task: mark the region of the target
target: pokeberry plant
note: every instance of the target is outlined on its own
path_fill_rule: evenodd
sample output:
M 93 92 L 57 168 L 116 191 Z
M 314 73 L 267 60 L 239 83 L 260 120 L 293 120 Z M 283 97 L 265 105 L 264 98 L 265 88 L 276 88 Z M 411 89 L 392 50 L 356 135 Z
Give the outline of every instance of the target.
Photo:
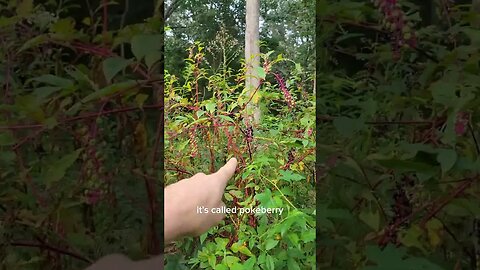
M 462 5 L 455 1 L 406 1 L 377 0 L 369 3 L 362 1 L 320 1 L 325 9 L 321 11 L 318 23 L 322 41 L 320 48 L 328 61 L 321 62 L 317 68 L 317 78 L 319 82 L 318 133 L 322 135 L 318 147 L 319 178 L 318 223 L 319 258 L 318 267 L 322 269 L 477 269 L 479 261 L 478 229 L 479 205 L 478 187 L 480 178 L 480 112 L 478 108 L 480 57 L 478 50 L 480 31 L 476 23 L 480 15 L 468 5 Z
M 258 207 L 283 209 L 282 213 L 255 214 L 249 213 L 231 213 L 216 227 L 198 238 L 184 240 L 167 247 L 166 269 L 315 269 L 315 177 L 314 173 L 315 151 L 315 112 L 312 74 L 304 74 L 301 68 L 280 55 L 272 59 L 272 53 L 263 54 L 262 83 L 258 92 L 257 102 L 262 106 L 262 119 L 259 124 L 246 122 L 245 107 L 253 99 L 245 96 L 243 70 L 233 70 L 227 66 L 213 70 L 205 61 L 204 47 L 198 43 L 190 48 L 189 56 L 185 63 L 185 68 L 181 74 L 165 73 L 165 164 L 166 168 L 165 179 L 166 184 L 173 183 L 200 171 L 213 172 L 232 156 L 239 160 L 238 171 L 227 187 L 224 198 L 228 208 L 247 208 Z M 289 69 L 287 73 L 275 69 L 281 64 Z
M 159 185 L 161 181 L 160 148 L 161 123 L 160 118 L 162 105 L 158 97 L 158 73 L 156 67 L 160 54 L 161 42 L 158 19 L 152 18 L 141 24 L 126 26 L 116 30 L 109 30 L 103 20 L 93 21 L 86 17 L 76 21 L 71 15 L 78 11 L 74 1 L 0 1 L 0 264 L 2 269 L 82 269 L 102 256 L 112 253 L 123 253 L 134 259 L 140 259 L 160 252 L 160 212 L 157 205 Z M 108 6 L 103 6 L 91 12 L 93 17 L 100 18 L 99 13 L 106 14 Z

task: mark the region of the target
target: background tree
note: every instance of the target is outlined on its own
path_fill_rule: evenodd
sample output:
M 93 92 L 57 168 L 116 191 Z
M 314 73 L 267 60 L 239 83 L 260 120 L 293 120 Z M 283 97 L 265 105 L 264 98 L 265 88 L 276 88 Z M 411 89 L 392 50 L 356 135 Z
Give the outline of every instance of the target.
M 260 46 L 259 33 L 260 11 L 260 7 L 259 0 L 246 0 L 246 19 L 245 42 L 245 57 L 246 71 L 245 86 L 247 95 L 246 100 L 252 97 L 252 101 L 248 103 L 246 111 L 248 115 L 252 115 L 250 122 L 258 124 L 261 119 L 260 109 L 258 105 L 258 99 L 253 96 L 258 95 L 257 91 L 260 85 L 260 77 L 258 70 L 260 67 Z

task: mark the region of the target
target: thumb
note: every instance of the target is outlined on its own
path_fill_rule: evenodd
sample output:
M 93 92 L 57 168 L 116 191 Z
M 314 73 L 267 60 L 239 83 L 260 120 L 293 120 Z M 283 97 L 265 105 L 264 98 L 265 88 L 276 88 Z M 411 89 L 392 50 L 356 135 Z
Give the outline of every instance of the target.
M 234 175 L 237 165 L 237 161 L 236 158 L 231 158 L 227 163 L 211 176 L 218 178 L 216 181 L 220 181 L 221 183 L 220 187 L 222 191 L 222 193 L 227 184 L 229 179 Z

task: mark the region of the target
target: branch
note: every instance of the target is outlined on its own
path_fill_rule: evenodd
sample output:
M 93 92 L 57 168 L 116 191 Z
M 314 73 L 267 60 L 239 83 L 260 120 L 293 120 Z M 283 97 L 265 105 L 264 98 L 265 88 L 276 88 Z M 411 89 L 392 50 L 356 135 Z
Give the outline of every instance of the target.
M 388 226 L 385 231 L 380 238 L 378 242 L 379 246 L 384 246 L 389 242 L 388 236 L 391 232 L 395 232 L 401 225 L 408 221 L 414 216 L 425 209 L 427 209 L 431 206 L 438 205 L 438 206 L 423 218 L 420 224 L 423 226 L 430 219 L 434 216 L 449 203 L 454 199 L 463 193 L 479 176 L 477 176 L 470 178 L 464 179 L 465 183 L 460 184 L 454 191 L 443 199 L 439 200 L 435 200 L 427 203 L 411 212 L 410 215 L 398 220 L 393 224 Z
M 138 107 L 128 107 L 99 112 L 89 113 L 82 115 L 65 119 L 59 122 L 59 125 L 88 119 L 111 114 L 121 113 L 139 110 L 144 109 L 160 109 L 163 107 L 159 104 L 155 104 L 153 105 L 144 105 L 142 108 Z M 0 126 L 0 130 L 9 130 L 28 129 L 32 129 L 45 128 L 45 124 L 28 124 L 26 125 L 3 126 Z
M 72 257 L 85 262 L 88 263 L 92 263 L 92 260 L 89 259 L 82 256 L 71 251 L 65 250 L 45 244 L 34 243 L 30 242 L 18 241 L 16 242 L 11 242 L 9 245 L 13 246 L 24 247 L 38 248 L 43 249 L 47 249 L 54 252 Z
M 477 177 L 476 177 L 465 179 L 465 182 L 461 184 L 448 196 L 442 200 L 438 201 L 432 205 L 437 205 L 432 211 L 423 218 L 420 224 L 421 227 L 424 227 L 426 223 L 427 222 L 442 210 L 445 206 L 464 192 L 467 188 L 471 186 L 474 181 L 477 180 L 478 175 Z
M 182 0 L 175 0 L 171 3 L 172 4 L 165 9 L 164 21 L 166 22 L 168 19 L 172 14 L 175 10 L 180 4 Z
M 474 141 L 477 153 L 477 155 L 479 155 L 480 157 L 480 146 L 475 135 L 475 133 L 473 127 L 471 123 L 469 123 L 468 126 L 469 130 Z

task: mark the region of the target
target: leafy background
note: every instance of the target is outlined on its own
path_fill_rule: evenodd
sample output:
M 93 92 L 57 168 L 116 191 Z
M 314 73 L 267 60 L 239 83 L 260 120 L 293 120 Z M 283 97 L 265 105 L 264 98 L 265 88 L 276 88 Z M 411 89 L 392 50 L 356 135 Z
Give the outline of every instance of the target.
M 317 95 L 317 130 L 320 141 L 317 145 L 318 179 L 317 201 L 318 233 L 318 268 L 323 269 L 477 269 L 479 249 L 478 211 L 479 199 L 478 194 L 480 165 L 478 93 L 479 89 L 479 14 L 468 1 L 321 1 L 317 2 Z
M 252 96 L 245 91 L 245 70 L 243 56 L 245 1 L 208 1 L 181 1 L 166 23 L 165 126 L 165 184 L 173 183 L 198 172 L 210 173 L 219 168 L 233 155 L 239 162 L 238 171 L 227 187 L 224 199 L 228 207 L 279 207 L 284 209 L 283 214 L 259 215 L 248 214 L 242 215 L 232 214 L 216 227 L 199 237 L 186 239 L 166 247 L 166 269 L 315 269 L 315 177 L 314 170 L 315 136 L 314 71 L 314 1 L 261 1 L 261 67 L 257 70 L 261 85 Z M 249 122 L 246 107 L 250 103 L 261 108 L 261 119 L 258 124 Z
M 12 1 L 0 2 L 1 60 L 0 64 L 2 92 L 0 108 L 0 258 L 2 269 L 82 269 L 102 256 L 111 253 L 123 253 L 134 259 L 141 259 L 160 252 L 161 220 L 158 200 L 162 200 L 158 188 L 162 182 L 162 108 L 161 69 L 163 35 L 162 13 L 156 12 L 154 3 L 150 2 L 130 8 L 105 1 Z

